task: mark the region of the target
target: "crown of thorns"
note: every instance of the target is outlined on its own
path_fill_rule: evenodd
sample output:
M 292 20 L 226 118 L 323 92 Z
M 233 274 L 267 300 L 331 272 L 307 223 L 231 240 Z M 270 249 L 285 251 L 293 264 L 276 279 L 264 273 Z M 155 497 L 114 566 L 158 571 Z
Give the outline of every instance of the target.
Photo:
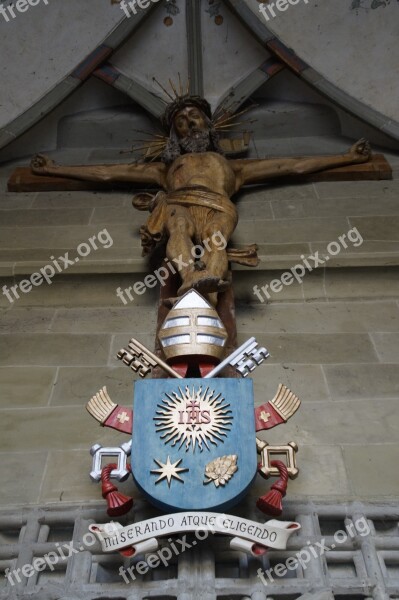
M 195 95 L 186 94 L 186 95 L 178 97 L 170 103 L 168 104 L 162 117 L 162 123 L 166 130 L 169 132 L 172 126 L 175 114 L 181 110 L 189 106 L 195 107 L 202 111 L 211 121 L 212 117 L 212 112 L 210 104 L 202 97 Z

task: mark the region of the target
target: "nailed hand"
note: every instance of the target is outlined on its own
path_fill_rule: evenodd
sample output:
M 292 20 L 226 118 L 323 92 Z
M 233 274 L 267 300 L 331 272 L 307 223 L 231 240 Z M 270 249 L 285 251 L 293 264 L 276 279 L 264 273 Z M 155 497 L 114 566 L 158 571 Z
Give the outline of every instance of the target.
M 34 174 L 44 174 L 48 173 L 48 168 L 56 165 L 55 161 L 54 161 L 47 156 L 42 154 L 37 154 L 32 158 L 31 163 L 31 168 Z
M 371 159 L 371 148 L 370 144 L 366 139 L 362 138 L 354 144 L 351 148 L 349 152 L 353 157 L 354 161 L 361 163 L 366 162 Z

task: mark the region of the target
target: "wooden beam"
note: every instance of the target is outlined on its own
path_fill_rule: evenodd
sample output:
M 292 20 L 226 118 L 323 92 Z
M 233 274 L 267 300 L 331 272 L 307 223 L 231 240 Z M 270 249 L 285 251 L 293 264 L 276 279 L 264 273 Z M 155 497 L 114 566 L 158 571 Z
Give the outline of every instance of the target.
M 8 181 L 8 192 L 35 192 L 58 191 L 78 191 L 87 190 L 92 191 L 101 190 L 124 189 L 139 191 L 145 188 L 144 184 L 122 183 L 90 182 L 60 177 L 34 175 L 29 167 L 17 167 L 12 173 Z M 388 162 L 382 154 L 375 154 L 368 163 L 353 165 L 331 169 L 308 175 L 288 176 L 278 181 L 311 182 L 377 180 L 387 180 L 392 179 L 392 170 Z
M 327 182 L 350 181 L 373 180 L 392 180 L 392 169 L 385 157 L 381 154 L 377 154 L 372 156 L 372 160 L 366 163 L 355 165 L 350 165 L 327 170 L 311 174 L 298 176 L 299 175 L 288 176 L 287 180 L 291 181 L 308 182 Z
M 155 336 L 154 349 L 155 354 L 159 357 L 165 359 L 158 336 L 159 331 L 171 308 L 171 306 L 166 306 L 166 301 L 177 296 L 177 290 L 180 284 L 179 275 L 170 275 L 166 280 L 164 285 L 160 286 L 159 296 L 156 332 Z M 165 372 L 159 367 L 155 367 L 152 371 L 152 378 L 154 379 L 165 378 Z
M 142 184 L 138 185 L 132 183 L 98 182 L 82 181 L 75 179 L 63 177 L 56 177 L 44 175 L 36 175 L 32 173 L 30 167 L 17 167 L 10 175 L 7 188 L 9 192 L 36 192 L 59 191 L 82 191 L 86 190 L 90 191 L 105 190 L 109 190 L 132 189 L 136 190 L 146 188 Z
M 231 286 L 224 292 L 218 295 L 217 311 L 225 327 L 228 334 L 228 337 L 225 350 L 225 357 L 229 356 L 232 352 L 237 349 L 237 329 L 236 322 L 235 301 L 233 287 L 233 273 L 230 271 L 229 275 L 231 279 Z M 234 367 L 229 365 L 220 372 L 221 377 L 239 378 L 240 376 Z

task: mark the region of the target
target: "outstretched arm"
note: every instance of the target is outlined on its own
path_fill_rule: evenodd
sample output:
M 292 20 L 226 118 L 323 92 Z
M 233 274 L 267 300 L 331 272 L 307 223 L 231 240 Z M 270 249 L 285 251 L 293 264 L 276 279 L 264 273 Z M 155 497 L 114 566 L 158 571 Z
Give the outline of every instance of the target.
M 298 175 L 311 173 L 331 168 L 342 166 L 367 162 L 370 158 L 371 154 L 371 149 L 369 144 L 365 139 L 361 139 L 349 149 L 348 153 L 341 155 L 301 158 L 284 158 L 252 160 L 237 160 L 231 161 L 231 165 L 236 173 L 237 183 L 236 189 L 238 190 L 242 185 L 266 181 L 270 179 L 282 176 L 299 174 Z
M 31 168 L 34 174 L 57 176 L 89 181 L 101 181 L 105 182 L 110 181 L 141 183 L 150 183 L 163 186 L 166 173 L 166 166 L 162 162 L 138 164 L 126 164 L 75 166 L 66 166 L 58 165 L 46 156 L 39 154 L 31 160 Z

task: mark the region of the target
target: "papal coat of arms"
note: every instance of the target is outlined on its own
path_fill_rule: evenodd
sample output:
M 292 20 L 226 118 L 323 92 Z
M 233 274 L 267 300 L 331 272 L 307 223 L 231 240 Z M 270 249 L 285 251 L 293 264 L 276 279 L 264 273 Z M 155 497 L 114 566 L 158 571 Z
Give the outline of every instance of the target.
M 284 548 L 289 535 L 300 525 L 272 520 L 261 525 L 234 517 L 226 518 L 225 511 L 239 502 L 246 494 L 258 472 L 266 478 L 275 475 L 281 476 L 269 493 L 258 500 L 257 507 L 274 517 L 280 514 L 288 476 L 295 477 L 298 472 L 295 461 L 296 445 L 292 442 L 284 446 L 270 446 L 256 437 L 256 433 L 284 422 L 298 410 L 301 401 L 287 388 L 281 384 L 273 400 L 255 408 L 252 380 L 246 376 L 268 357 L 269 353 L 252 338 L 222 360 L 227 333 L 215 308 L 196 290 L 190 290 L 175 302 L 159 330 L 159 341 L 168 362 L 155 355 L 134 338 L 118 354 L 119 359 L 142 377 L 134 386 L 133 408 L 117 406 L 103 387 L 88 403 L 87 409 L 101 424 L 132 435 L 131 441 L 114 448 L 92 447 L 93 465 L 91 476 L 94 481 L 102 481 L 103 496 L 107 499 L 109 516 L 115 517 L 130 511 L 132 499 L 119 493 L 110 479 L 124 480 L 131 472 L 136 484 L 148 501 L 168 515 L 166 532 L 160 529 L 162 522 L 146 523 L 144 529 L 118 526 L 110 535 L 105 525 L 91 525 L 91 530 L 98 535 L 105 551 L 136 552 L 154 536 L 144 533 L 153 529 L 161 536 L 192 530 L 199 514 L 206 527 L 231 536 L 232 547 L 258 554 L 269 547 Z M 144 379 L 156 367 L 162 367 L 169 378 Z M 273 460 L 273 454 L 286 454 L 287 464 Z M 227 366 L 237 377 L 218 376 Z M 114 461 L 103 467 L 104 457 Z M 187 377 L 190 372 L 197 372 L 197 376 Z

